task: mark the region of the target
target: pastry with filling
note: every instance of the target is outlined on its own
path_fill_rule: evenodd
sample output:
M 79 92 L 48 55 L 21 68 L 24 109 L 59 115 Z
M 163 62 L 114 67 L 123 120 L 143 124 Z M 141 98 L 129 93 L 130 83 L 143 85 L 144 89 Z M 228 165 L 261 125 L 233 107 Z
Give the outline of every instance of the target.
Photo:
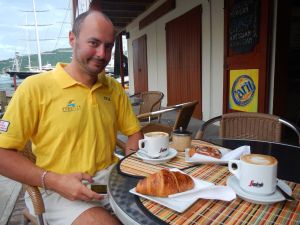
M 195 154 L 197 153 L 200 154 L 212 157 L 219 159 L 223 156 L 222 155 L 221 152 L 217 148 L 210 146 L 203 146 L 199 145 L 201 146 L 192 146 L 189 151 L 189 156 L 191 157 Z

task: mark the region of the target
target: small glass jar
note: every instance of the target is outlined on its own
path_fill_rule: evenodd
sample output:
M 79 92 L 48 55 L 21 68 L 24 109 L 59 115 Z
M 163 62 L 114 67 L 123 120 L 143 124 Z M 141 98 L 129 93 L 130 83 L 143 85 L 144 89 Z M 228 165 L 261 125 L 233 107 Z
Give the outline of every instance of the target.
M 185 148 L 187 148 L 191 147 L 191 139 L 192 133 L 190 131 L 184 130 L 181 128 L 178 130 L 174 130 L 172 133 L 172 145 L 176 150 L 181 151 L 185 151 Z

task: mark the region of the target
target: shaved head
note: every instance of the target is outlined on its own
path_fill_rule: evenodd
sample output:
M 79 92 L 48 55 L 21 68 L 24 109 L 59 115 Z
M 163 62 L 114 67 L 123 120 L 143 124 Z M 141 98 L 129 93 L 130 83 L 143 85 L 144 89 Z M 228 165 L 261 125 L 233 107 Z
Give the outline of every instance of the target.
M 72 29 L 73 34 L 74 32 L 75 37 L 78 37 L 80 33 L 81 26 L 85 20 L 88 16 L 95 13 L 98 14 L 109 23 L 113 26 L 113 24 L 111 20 L 110 20 L 108 16 L 101 12 L 96 10 L 89 10 L 77 16 L 75 20 Z

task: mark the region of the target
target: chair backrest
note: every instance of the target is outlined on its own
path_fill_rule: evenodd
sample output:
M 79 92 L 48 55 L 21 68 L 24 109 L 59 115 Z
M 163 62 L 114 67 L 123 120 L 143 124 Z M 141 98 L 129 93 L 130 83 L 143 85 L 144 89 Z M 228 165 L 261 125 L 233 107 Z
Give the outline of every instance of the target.
M 36 158 L 32 151 L 32 143 L 29 141 L 28 141 L 25 146 L 23 151 L 21 153 L 32 162 L 34 163 L 36 162 Z
M 189 123 L 196 105 L 197 105 L 198 101 L 192 101 L 194 102 L 189 102 L 176 105 L 170 106 L 164 109 L 152 112 L 141 114 L 137 116 L 139 120 L 147 120 L 148 122 L 149 123 L 143 125 L 141 131 L 144 133 L 158 131 L 164 132 L 168 133 L 171 138 L 172 131 L 181 128 L 186 129 Z M 173 111 L 177 111 L 175 122 L 173 126 L 164 124 L 157 122 L 152 122 L 153 117 L 154 118 L 159 117 L 165 113 L 168 113 Z M 122 140 L 117 138 L 117 146 L 124 151 L 126 146 L 125 142 Z
M 164 109 L 152 112 L 141 114 L 137 116 L 140 120 L 148 120 L 148 124 L 144 125 L 146 127 L 147 131 L 147 132 L 151 132 L 150 129 L 156 129 L 151 131 L 159 131 L 159 129 L 162 131 L 168 132 L 170 134 L 172 131 L 180 128 L 185 129 L 187 128 L 192 116 L 194 109 L 198 102 L 196 101 L 192 101 L 194 102 L 189 102 L 176 105 L 170 106 Z M 151 123 L 152 119 L 161 116 L 165 113 L 171 112 L 172 111 L 177 111 L 176 116 L 175 122 L 173 125 L 169 125 L 169 126 L 159 123 Z
M 196 101 L 191 101 L 193 102 L 189 102 L 180 104 L 174 106 L 170 106 L 176 108 L 178 111 L 177 115 L 173 128 L 173 130 L 180 129 L 181 126 L 183 130 L 184 129 L 187 129 L 188 125 L 190 121 L 196 106 L 199 103 Z
M 44 224 L 43 213 L 45 213 L 45 208 L 44 204 L 43 199 L 40 192 L 39 187 L 35 186 L 27 185 L 25 185 L 25 188 L 32 202 L 34 213 L 36 217 L 30 214 L 28 208 L 23 209 L 23 216 L 34 224 L 39 224 L 43 225 Z M 28 141 L 25 146 L 23 151 L 20 153 L 34 163 L 36 162 L 36 158 L 32 151 L 32 145 L 31 141 Z
M 0 105 L 1 109 L 0 107 L 0 112 L 5 112 L 5 107 L 7 106 L 8 102 L 6 95 L 6 92 L 4 91 L 0 91 Z
M 299 142 L 300 145 L 300 133 L 299 129 L 291 123 L 277 116 L 269 114 L 259 113 L 238 112 L 234 113 L 223 114 L 222 116 L 215 117 L 207 121 L 201 126 L 196 135 L 196 139 L 203 139 L 204 134 L 208 127 L 212 124 L 220 121 L 220 126 L 219 133 L 220 137 L 229 138 L 246 139 L 266 141 L 277 142 L 281 142 L 282 130 L 282 124 L 286 125 L 295 131 L 298 136 Z
M 248 139 L 268 141 L 279 142 L 281 141 L 281 131 L 282 127 L 278 116 L 268 114 L 258 113 L 236 112 L 238 113 L 232 113 L 224 114 L 221 121 L 220 128 L 220 136 L 230 138 L 243 138 Z
M 140 104 L 139 113 L 140 114 L 151 112 L 159 110 L 161 106 L 161 102 L 164 96 L 164 95 L 162 92 L 158 91 L 146 91 L 148 92 L 144 92 L 140 93 L 140 98 L 142 99 L 142 103 Z

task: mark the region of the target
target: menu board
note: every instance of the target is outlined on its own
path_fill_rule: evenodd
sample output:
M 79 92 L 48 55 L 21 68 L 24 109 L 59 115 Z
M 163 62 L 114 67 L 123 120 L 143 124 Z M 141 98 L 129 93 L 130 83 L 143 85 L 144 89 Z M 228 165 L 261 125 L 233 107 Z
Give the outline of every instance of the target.
M 230 8 L 229 17 L 229 46 L 234 52 L 239 53 L 244 53 L 252 51 L 258 41 L 259 35 L 259 27 L 260 5 L 260 0 L 235 0 L 233 4 Z

